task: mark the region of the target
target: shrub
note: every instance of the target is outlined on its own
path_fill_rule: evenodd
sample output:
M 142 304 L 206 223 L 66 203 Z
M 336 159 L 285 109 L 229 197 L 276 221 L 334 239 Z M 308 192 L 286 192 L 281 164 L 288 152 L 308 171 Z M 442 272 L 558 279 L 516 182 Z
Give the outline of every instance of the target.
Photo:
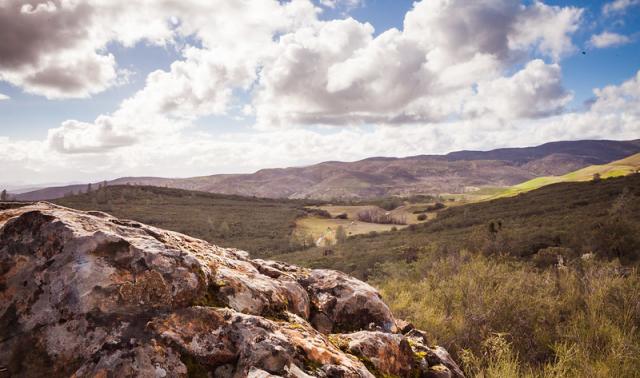
M 617 258 L 624 262 L 632 262 L 637 260 L 640 256 L 640 239 L 638 236 L 639 229 L 629 222 L 620 218 L 615 219 L 609 219 L 603 222 L 596 224 L 591 234 L 592 246 L 594 252 L 599 255 L 608 259 L 612 259 Z
M 337 215 L 336 214 L 335 219 L 348 219 L 348 214 L 346 213 L 341 213 Z
M 563 265 L 567 263 L 571 260 L 577 257 L 577 254 L 572 250 L 568 248 L 558 247 L 548 247 L 539 250 L 534 256 L 532 260 L 538 267 L 543 268 L 549 267 L 555 265 Z
M 323 209 L 312 207 L 310 208 L 306 208 L 306 212 L 312 215 L 314 215 L 323 218 L 331 218 L 331 216 L 329 212 Z
M 427 215 L 425 214 L 420 214 L 417 216 L 417 220 L 420 221 L 425 221 L 427 219 Z
M 426 208 L 426 210 L 427 212 L 436 211 L 446 208 L 446 206 L 444 203 L 440 202 L 437 202 L 433 205 L 431 205 Z
M 337 242 L 340 243 L 347 239 L 347 235 L 343 226 L 341 225 L 339 226 L 338 226 L 335 233 L 335 237 Z

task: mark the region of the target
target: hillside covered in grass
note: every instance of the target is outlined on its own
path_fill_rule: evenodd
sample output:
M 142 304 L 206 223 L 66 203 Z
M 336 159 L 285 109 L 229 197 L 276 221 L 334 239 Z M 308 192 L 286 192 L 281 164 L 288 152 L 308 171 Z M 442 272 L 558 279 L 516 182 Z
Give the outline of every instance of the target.
M 539 250 L 550 247 L 560 247 L 569 248 L 576 253 L 596 252 L 604 256 L 619 257 L 625 261 L 631 260 L 636 257 L 633 251 L 605 243 L 603 239 L 615 233 L 607 222 L 617 212 L 624 212 L 624 221 L 620 225 L 627 234 L 633 235 L 640 225 L 640 175 L 635 174 L 630 176 L 602 180 L 598 182 L 581 182 L 556 184 L 514 197 L 506 198 L 454 207 L 442 211 L 435 220 L 396 231 L 351 237 L 343 243 L 333 247 L 331 253 L 323 253 L 322 249 L 316 248 L 279 256 L 283 260 L 316 267 L 329 267 L 343 270 L 364 279 L 374 270 L 376 264 L 401 258 L 412 259 L 421 254 L 440 249 L 454 250 L 463 249 L 475 249 L 490 253 L 506 253 L 515 257 L 532 258 Z
M 581 182 L 593 180 L 595 176 L 601 179 L 624 176 L 640 171 L 640 154 L 635 154 L 626 158 L 605 164 L 589 166 L 567 174 L 559 176 L 546 176 L 533 179 L 497 192 L 491 199 L 513 196 L 522 193 L 537 189 L 551 184 L 563 182 Z
M 493 377 L 635 377 L 640 369 L 640 275 L 637 268 L 640 255 L 640 175 L 634 175 L 591 182 L 559 183 L 513 197 L 449 208 L 441 212 L 435 220 L 398 231 L 351 237 L 330 249 L 317 248 L 281 255 L 274 258 L 309 266 L 340 269 L 366 279 L 380 290 L 395 314 L 429 331 L 430 342 L 444 345 L 461 362 L 468 376 Z
M 90 192 L 58 199 L 55 203 L 76 209 L 105 211 L 117 217 L 131 219 L 158 227 L 180 232 L 206 240 L 220 246 L 244 249 L 251 252 L 254 257 L 261 257 L 302 248 L 298 241 L 292 238 L 292 232 L 297 218 L 306 215 L 305 206 L 316 203 L 310 201 L 278 200 L 215 194 L 157 187 L 115 186 L 109 186 Z

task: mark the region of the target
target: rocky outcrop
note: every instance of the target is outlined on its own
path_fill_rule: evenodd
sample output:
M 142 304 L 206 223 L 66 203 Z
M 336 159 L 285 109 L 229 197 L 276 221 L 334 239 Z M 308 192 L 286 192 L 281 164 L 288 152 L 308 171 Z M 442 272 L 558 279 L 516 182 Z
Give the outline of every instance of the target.
M 184 235 L 116 218 L 100 212 L 81 212 L 44 203 L 0 210 L 0 376 L 145 377 L 209 376 L 216 377 L 366 377 L 385 376 L 416 377 L 459 377 L 463 374 L 443 349 L 429 346 L 422 334 L 394 318 L 376 290 L 367 284 L 335 271 L 305 269 L 282 263 L 250 259 L 246 252 L 218 247 Z

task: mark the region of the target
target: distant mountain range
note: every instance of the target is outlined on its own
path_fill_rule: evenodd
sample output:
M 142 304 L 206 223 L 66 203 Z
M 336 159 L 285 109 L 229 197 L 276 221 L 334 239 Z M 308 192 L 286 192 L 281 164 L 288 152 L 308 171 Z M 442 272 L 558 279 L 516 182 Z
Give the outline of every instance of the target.
M 497 149 L 489 151 L 460 151 L 442 155 L 423 155 L 401 158 L 375 157 L 353 162 L 325 162 L 309 166 L 274 169 L 263 169 L 251 174 L 234 174 L 216 175 L 188 178 L 126 177 L 108 181 L 108 185 L 150 185 L 228 194 L 274 198 L 307 198 L 322 199 L 345 198 L 368 198 L 395 195 L 462 193 L 485 187 L 503 187 L 515 185 L 540 176 L 559 176 L 592 165 L 608 163 L 640 152 L 640 139 L 628 141 L 592 140 L 553 142 L 534 147 Z M 40 200 L 60 198 L 71 192 L 86 191 L 87 184 L 47 188 L 14 195 L 19 200 Z

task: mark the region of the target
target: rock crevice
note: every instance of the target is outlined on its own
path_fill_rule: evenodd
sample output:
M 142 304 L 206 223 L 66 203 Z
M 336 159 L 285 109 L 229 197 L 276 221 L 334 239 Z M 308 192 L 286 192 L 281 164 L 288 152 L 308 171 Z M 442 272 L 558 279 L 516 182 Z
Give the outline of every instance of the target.
M 159 377 L 200 376 L 225 377 L 461 377 L 462 373 L 443 348 L 429 347 L 417 330 L 402 334 L 408 326 L 395 318 L 376 290 L 367 284 L 337 271 L 307 269 L 277 262 L 252 259 L 243 251 L 218 247 L 184 235 L 125 220 L 118 220 L 105 213 L 76 211 L 46 203 L 38 203 L 0 211 L 0 375 L 23 376 L 123 377 L 128 376 Z

